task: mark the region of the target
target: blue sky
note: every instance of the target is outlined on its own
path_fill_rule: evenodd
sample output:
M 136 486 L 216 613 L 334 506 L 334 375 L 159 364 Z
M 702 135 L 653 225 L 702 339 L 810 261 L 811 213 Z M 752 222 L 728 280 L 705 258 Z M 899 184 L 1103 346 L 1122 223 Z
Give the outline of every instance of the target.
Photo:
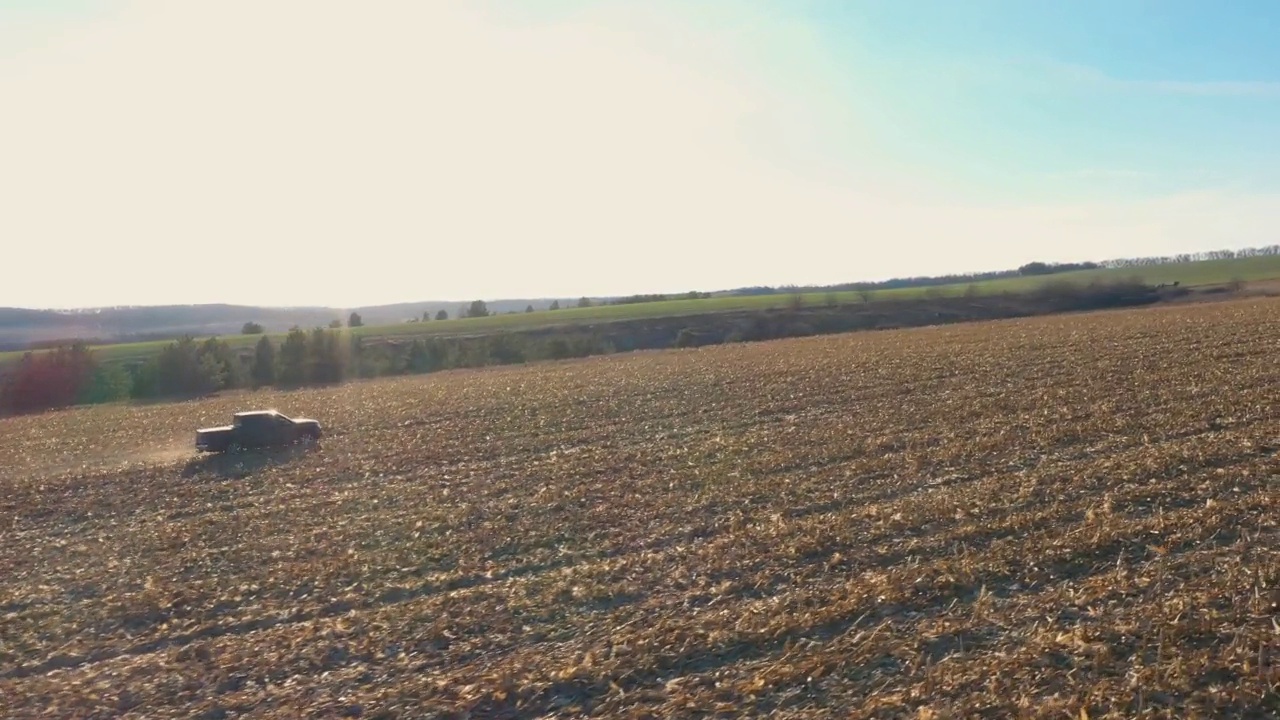
M 900 165 L 949 185 L 1000 194 L 1025 193 L 1051 196 L 1099 191 L 1139 193 L 1201 188 L 1224 183 L 1234 187 L 1274 188 L 1280 122 L 1280 6 L 1274 3 L 1142 2 L 1130 0 L 1043 2 L 980 0 L 963 2 L 862 1 L 796 3 L 823 49 L 825 88 L 872 127 L 868 141 L 889 165 Z M 852 165 L 873 148 L 854 147 L 844 161 Z
M 1271 184 L 1280 116 L 1280 47 L 1275 42 L 1280 6 L 1273 3 L 1143 2 L 1121 0 L 1044 3 L 981 0 L 962 3 L 879 2 L 827 3 L 813 15 L 840 56 L 852 66 L 886 60 L 883 74 L 871 81 L 889 105 L 898 107 L 914 138 L 925 138 L 924 156 L 951 155 L 962 178 L 966 168 L 984 168 L 972 179 L 992 181 L 1003 188 L 1045 175 L 1078 173 L 1085 179 L 1108 173 L 1129 180 L 1136 191 L 1202 186 L 1216 177 L 1245 187 Z
M 12 110 L 0 118 L 0 234 L 27 272 L 0 287 L 0 305 L 51 306 L 208 302 L 361 304 L 437 298 L 612 294 L 848 280 L 1011 267 L 1031 259 L 1072 260 L 1270 244 L 1280 203 L 1280 44 L 1280 4 L 1259 2 L 1071 2 L 839 0 L 471 0 L 343 2 L 0 0 L 0 93 Z M 212 246 L 255 267 L 258 277 L 309 279 L 237 284 L 192 278 L 189 252 Z

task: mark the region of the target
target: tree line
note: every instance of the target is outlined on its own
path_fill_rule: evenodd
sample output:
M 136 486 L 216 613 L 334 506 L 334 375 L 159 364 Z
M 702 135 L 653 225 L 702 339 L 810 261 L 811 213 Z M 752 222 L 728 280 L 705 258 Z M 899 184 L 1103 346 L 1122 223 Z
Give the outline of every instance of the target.
M 863 281 L 824 285 L 801 286 L 787 285 L 778 287 L 760 286 L 741 288 L 730 291 L 730 295 L 762 295 L 783 294 L 798 295 L 819 292 L 859 292 L 866 299 L 875 291 L 908 288 L 926 288 L 947 285 L 969 284 L 1018 277 L 1051 275 L 1081 270 L 1100 269 L 1102 265 L 1094 262 L 1050 263 L 1036 261 L 1027 263 L 1015 269 L 956 274 L 893 278 L 881 281 Z
M 1143 267 L 1155 265 L 1176 264 L 1217 260 L 1223 260 L 1280 255 L 1280 245 L 1267 245 L 1269 246 L 1251 247 L 1233 250 L 1229 249 L 1216 250 L 1191 253 L 1184 253 L 1167 256 L 1152 256 L 1133 258 L 1118 258 L 1105 261 L 1100 264 L 1105 267 L 1123 268 L 1128 267 Z
M 1030 262 L 1015 269 L 945 275 L 902 277 L 879 281 L 854 282 L 816 286 L 753 286 L 730 290 L 727 294 L 742 296 L 846 291 L 869 292 L 879 290 L 975 283 L 1006 278 L 1050 275 L 1083 270 L 1107 268 L 1135 268 L 1159 265 L 1280 255 L 1280 244 L 1231 250 L 1227 249 L 1168 255 L 1110 259 L 1097 262 L 1090 261 L 1066 263 Z
M 227 390 L 274 387 L 284 389 L 340 383 L 351 378 L 365 378 L 595 355 L 613 351 L 613 347 L 592 336 L 554 337 L 526 337 L 512 333 L 482 336 L 371 341 L 336 328 L 317 328 L 307 331 L 295 327 L 278 343 L 264 333 L 251 350 L 234 348 L 219 337 L 200 340 L 187 336 L 170 343 L 148 360 L 135 362 L 103 362 L 86 344 L 78 343 L 43 352 L 29 352 L 0 376 L 0 415 L 24 414 L 78 405 L 119 401 L 197 397 Z

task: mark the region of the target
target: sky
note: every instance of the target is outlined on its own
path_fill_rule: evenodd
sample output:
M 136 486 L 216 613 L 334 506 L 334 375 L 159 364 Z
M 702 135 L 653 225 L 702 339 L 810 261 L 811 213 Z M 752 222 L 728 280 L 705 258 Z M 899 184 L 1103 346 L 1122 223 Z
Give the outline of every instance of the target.
M 1216 3 L 1185 0 L 772 0 L 136 0 L 0 0 L 0 306 L 52 307 L 222 302 L 251 304 L 356 306 L 415 300 L 605 295 L 834 282 L 1009 268 L 1032 260 L 1072 262 L 1280 243 L 1280 74 L 1280 4 L 1267 0 Z

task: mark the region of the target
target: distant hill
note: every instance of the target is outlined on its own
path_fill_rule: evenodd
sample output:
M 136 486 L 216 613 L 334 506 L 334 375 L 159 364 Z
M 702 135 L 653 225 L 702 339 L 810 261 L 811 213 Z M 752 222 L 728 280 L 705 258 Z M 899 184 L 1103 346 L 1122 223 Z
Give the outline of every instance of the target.
M 38 310 L 0 307 L 0 351 L 25 349 L 35 344 L 77 339 L 99 343 L 137 341 L 175 338 L 187 333 L 198 336 L 239 334 L 245 322 L 256 322 L 269 332 L 283 332 L 295 325 L 305 328 L 328 325 L 333 319 L 345 322 L 352 311 L 359 313 L 364 323 L 369 325 L 392 324 L 444 310 L 453 318 L 469 303 L 456 301 L 425 301 L 344 309 L 325 307 L 270 307 L 216 304 L 95 308 L 72 310 Z M 546 309 L 554 299 L 503 299 L 486 303 L 491 313 L 522 312 L 531 304 L 537 309 Z M 560 305 L 567 307 L 577 303 L 576 299 L 560 298 Z

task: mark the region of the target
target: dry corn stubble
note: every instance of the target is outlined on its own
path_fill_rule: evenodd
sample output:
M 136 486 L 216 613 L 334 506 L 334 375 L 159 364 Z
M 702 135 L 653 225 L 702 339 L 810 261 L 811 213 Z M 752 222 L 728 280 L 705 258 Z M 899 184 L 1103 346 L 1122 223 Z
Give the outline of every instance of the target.
M 1280 581 L 1278 371 L 1272 360 L 1280 302 L 1249 301 L 797 340 L 436 375 L 287 393 L 243 394 L 180 404 L 85 409 L 0 421 L 0 615 L 0 694 L 8 716 L 189 717 L 656 716 L 769 712 L 780 717 L 1182 717 L 1263 716 L 1277 709 Z M 321 417 L 330 431 L 318 449 L 236 459 L 197 458 L 187 450 L 192 430 L 250 405 Z

